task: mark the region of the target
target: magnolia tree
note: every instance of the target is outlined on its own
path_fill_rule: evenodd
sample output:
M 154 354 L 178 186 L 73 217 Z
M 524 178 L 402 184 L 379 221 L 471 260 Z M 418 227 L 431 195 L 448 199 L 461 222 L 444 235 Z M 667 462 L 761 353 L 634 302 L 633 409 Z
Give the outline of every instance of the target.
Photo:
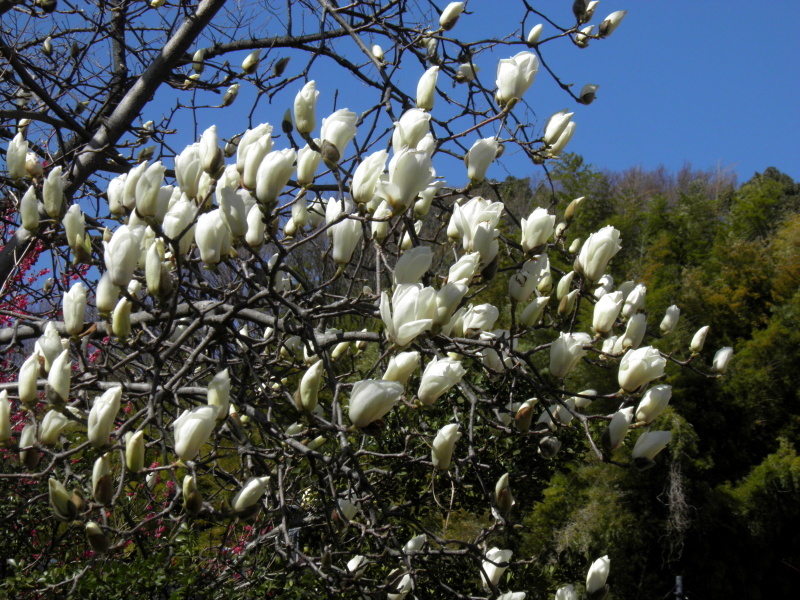
M 19 591 L 86 592 L 122 564 L 129 578 L 165 597 L 185 580 L 208 585 L 208 595 L 300 592 L 361 597 L 524 598 L 537 565 L 516 550 L 519 522 L 550 470 L 587 452 L 626 469 L 652 467 L 672 435 L 649 427 L 671 400 L 664 366 L 697 364 L 706 330 L 668 356 L 648 343 L 673 331 L 680 311 L 671 306 L 658 332 L 646 332 L 644 285 L 615 285 L 605 271 L 625 240 L 608 225 L 581 242 L 570 235 L 570 223 L 584 200 L 512 209 L 486 187 L 487 170 L 511 148 L 537 166 L 557 159 L 576 129 L 567 109 L 534 123 L 526 98 L 538 72 L 547 70 L 574 103 L 591 104 L 598 86 L 570 87 L 548 69 L 543 49 L 605 43 L 626 12 L 595 18 L 596 2 L 580 2 L 547 18 L 523 0 L 513 24 L 470 42 L 470 7 L 458 1 L 440 7 L 405 0 L 352 3 L 301 1 L 281 11 L 267 2 L 232 6 L 218 0 L 189 3 L 71 3 L 3 1 L 1 134 L 7 140 L 2 185 L 3 379 L 0 401 L 5 577 Z M 608 590 L 609 558 L 586 557 L 586 581 L 564 582 L 556 598 L 600 597 Z M 614 374 L 610 388 L 575 389 L 575 370 Z M 614 400 L 617 412 L 596 414 L 596 397 Z M 712 368 L 723 373 L 731 352 L 724 348 Z M 491 302 L 499 290 L 511 300 L 499 308 Z

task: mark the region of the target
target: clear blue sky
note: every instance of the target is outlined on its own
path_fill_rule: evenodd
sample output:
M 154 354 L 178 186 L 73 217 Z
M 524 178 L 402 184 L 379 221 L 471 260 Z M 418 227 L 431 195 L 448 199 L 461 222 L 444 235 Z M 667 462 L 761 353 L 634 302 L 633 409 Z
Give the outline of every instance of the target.
M 574 83 L 577 91 L 586 82 L 601 84 L 595 102 L 590 106 L 577 105 L 555 85 L 543 68 L 525 97 L 534 121 L 543 124 L 550 114 L 565 107 L 574 110 L 578 129 L 568 148 L 599 168 L 618 170 L 639 166 L 650 169 L 663 165 L 674 172 L 689 162 L 695 169 L 721 169 L 735 173 L 741 183 L 772 165 L 800 181 L 800 53 L 797 48 L 800 0 L 771 0 L 757 3 L 740 0 L 602 0 L 592 22 L 596 24 L 614 10 L 627 9 L 627 17 L 609 39 L 593 41 L 583 50 L 562 39 L 542 47 L 544 58 L 566 83 Z M 463 15 L 451 34 L 469 40 L 510 33 L 521 18 L 517 3 L 494 0 L 469 0 L 467 14 Z M 332 109 L 333 89 L 343 82 L 331 77 L 330 63 L 319 61 L 309 73 L 321 91 L 318 118 Z M 488 176 L 502 180 L 509 173 L 523 178 L 538 172 L 520 153 L 508 152 L 501 165 L 493 165 Z M 481 77 L 486 85 L 493 84 L 497 61 L 521 50 L 519 46 L 479 55 L 474 61 L 482 68 Z M 564 26 L 572 22 L 571 0 L 540 0 L 533 5 Z M 299 82 L 286 98 L 277 97 L 271 107 L 263 103 L 255 122 L 268 121 L 277 125 L 299 86 Z M 341 87 L 337 106 L 359 111 L 366 108 L 359 84 Z M 242 122 L 224 124 L 216 111 L 201 116 L 199 124 L 217 122 L 224 137 L 243 130 Z M 437 164 L 437 169 L 452 185 L 464 184 L 463 164 Z M 408 67 L 397 82 L 412 93 L 420 73 Z M 546 25 L 543 38 L 555 32 Z M 451 94 L 449 82 L 439 82 Z M 385 41 L 364 39 L 367 44 Z M 526 29 L 539 21 L 529 20 Z

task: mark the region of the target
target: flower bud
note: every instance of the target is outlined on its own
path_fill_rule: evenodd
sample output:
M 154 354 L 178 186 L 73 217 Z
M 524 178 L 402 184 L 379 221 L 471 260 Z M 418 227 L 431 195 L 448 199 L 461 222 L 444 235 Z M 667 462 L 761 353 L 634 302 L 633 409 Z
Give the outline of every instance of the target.
M 530 30 L 526 39 L 526 42 L 529 47 L 533 47 L 538 44 L 543 30 L 543 24 L 537 24 Z
M 28 151 L 28 143 L 21 132 L 16 134 L 14 138 L 9 143 L 6 154 L 6 167 L 9 178 L 15 180 L 21 179 L 26 176 L 25 164 Z
M 442 12 L 439 21 L 440 26 L 443 30 L 448 31 L 452 29 L 456 24 L 460 15 L 464 9 L 464 2 L 450 2 Z
M 324 361 L 318 361 L 311 366 L 304 374 L 301 380 L 299 388 L 296 394 L 295 399 L 298 410 L 304 411 L 310 413 L 317 407 L 319 390 L 324 372 L 325 366 Z
M 184 478 L 182 488 L 184 510 L 192 517 L 197 516 L 202 509 L 203 499 L 198 489 L 195 476 L 187 475 Z
M 692 339 L 690 345 L 690 349 L 693 354 L 697 354 L 701 352 L 703 348 L 710 326 L 704 326 L 699 329 L 695 334 Z
M 42 195 L 45 211 L 49 217 L 56 219 L 60 219 L 62 211 L 63 201 L 63 189 L 62 170 L 61 166 L 56 166 L 50 172 L 44 182 Z
M 260 60 L 260 49 L 255 49 L 249 53 L 243 61 L 241 66 L 244 73 L 249 74 L 253 74 L 258 67 Z
M 114 421 L 119 410 L 122 394 L 122 386 L 116 386 L 103 393 L 100 397 L 96 398 L 94 402 L 88 418 L 88 440 L 93 447 L 99 449 L 109 444 L 109 440 L 111 432 L 114 426 Z
M 108 454 L 104 454 L 95 461 L 92 473 L 92 486 L 93 496 L 96 502 L 102 505 L 106 505 L 110 503 L 114 495 L 114 490 L 110 462 Z
M 633 407 L 629 407 L 617 411 L 612 418 L 602 437 L 603 445 L 610 451 L 617 449 L 622 443 L 631 423 L 633 414 Z
M 680 315 L 680 309 L 677 305 L 672 305 L 666 309 L 665 315 L 660 324 L 660 329 L 663 335 L 667 335 L 673 332 L 678 322 Z
M 54 361 L 49 372 L 46 390 L 47 399 L 51 404 L 58 405 L 65 403 L 68 399 L 70 389 L 72 364 L 69 355 L 69 350 L 64 350 Z
M 418 108 L 430 111 L 433 109 L 434 104 L 437 80 L 438 80 L 439 66 L 433 66 L 428 69 L 419 80 L 416 93 L 416 104 Z
M 132 302 L 123 296 L 119 300 L 112 314 L 112 332 L 117 338 L 124 341 L 130 336 L 131 330 L 131 321 L 130 319 L 132 307 Z
M 70 496 L 63 484 L 53 478 L 49 478 L 49 502 L 55 517 L 62 521 L 72 521 L 77 515 L 77 509 Z
M 40 370 L 40 363 L 41 355 L 37 352 L 33 352 L 24 362 L 20 368 L 18 379 L 18 394 L 21 402 L 26 405 L 32 405 L 38 399 L 37 382 Z
M 539 68 L 539 61 L 535 54 L 525 51 L 519 53 L 512 58 L 499 60 L 496 82 L 497 87 L 496 100 L 501 108 L 510 109 L 523 95 L 532 84 Z
M 619 25 L 626 15 L 627 11 L 623 10 L 616 11 L 607 16 L 601 23 L 599 27 L 599 35 L 602 39 L 608 37 Z
M 62 309 L 65 327 L 68 334 L 73 335 L 77 335 L 83 332 L 85 311 L 87 303 L 86 289 L 82 283 L 79 281 L 72 285 L 68 292 L 64 294 L 62 301 Z
M 189 410 L 185 410 L 173 423 L 175 443 L 174 448 L 176 454 L 180 460 L 185 461 L 194 459 L 213 431 L 216 423 L 217 407 L 205 405 Z
M 637 422 L 649 424 L 662 414 L 669 402 L 672 394 L 672 386 L 663 385 L 657 385 L 647 390 L 640 401 L 635 414 Z
M 501 514 L 507 514 L 515 504 L 515 501 L 512 494 L 509 481 L 509 473 L 504 473 L 497 482 L 495 488 L 495 503 L 498 509 Z
M 127 470 L 133 474 L 138 474 L 144 469 L 145 459 L 144 430 L 134 432 L 128 432 L 125 437 L 125 458 Z
M 224 369 L 213 377 L 207 388 L 207 399 L 208 405 L 216 407 L 217 411 L 216 420 L 222 420 L 228 415 L 230 402 L 230 393 L 231 383 L 228 369 Z
M 606 586 L 606 581 L 608 577 L 610 568 L 610 561 L 608 556 L 604 556 L 594 561 L 588 572 L 586 582 L 586 589 L 588 596 L 596 593 Z
M 733 347 L 723 347 L 715 353 L 713 361 L 713 370 L 718 373 L 723 374 L 727 371 L 728 365 L 733 354 Z
M 369 380 L 362 380 L 354 384 L 351 392 L 348 412 L 350 420 L 356 428 L 364 428 L 376 421 L 383 418 L 396 404 L 403 392 L 403 386 L 396 382 Z
M 37 232 L 40 220 L 39 216 L 38 201 L 36 195 L 34 186 L 30 186 L 20 201 L 20 209 L 21 223 L 23 228 L 31 232 Z
M 466 372 L 460 362 L 451 358 L 440 359 L 436 356 L 426 367 L 421 379 L 417 396 L 423 405 L 431 405 L 439 398 L 446 393 L 462 379 Z
M 110 542 L 97 523 L 91 521 L 85 525 L 85 531 L 88 543 L 93 551 L 101 554 L 107 552 L 110 547 Z
M 478 140 L 472 146 L 466 155 L 464 160 L 467 167 L 467 173 L 468 177 L 472 183 L 476 184 L 481 182 L 485 179 L 487 171 L 491 163 L 496 157 L 498 149 L 498 144 L 496 139 L 492 137 Z
M 657 349 L 648 346 L 633 350 L 629 350 L 623 357 L 619 365 L 618 380 L 620 387 L 627 392 L 632 392 L 653 380 L 663 376 L 666 361 Z

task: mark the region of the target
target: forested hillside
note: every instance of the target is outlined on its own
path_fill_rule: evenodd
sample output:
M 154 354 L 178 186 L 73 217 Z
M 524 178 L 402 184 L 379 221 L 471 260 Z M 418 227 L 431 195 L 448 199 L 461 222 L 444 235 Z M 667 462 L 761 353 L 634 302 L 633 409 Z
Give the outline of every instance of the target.
M 642 473 L 599 462 L 588 450 L 582 465 L 557 472 L 527 514 L 521 516 L 528 552 L 537 559 L 550 589 L 579 577 L 587 557 L 609 554 L 612 562 L 612 598 L 668 598 L 677 575 L 681 575 L 688 598 L 788 598 L 800 588 L 800 461 L 796 449 L 800 422 L 800 368 L 798 320 L 800 306 L 800 184 L 772 168 L 737 186 L 733 177 L 721 172 L 684 169 L 677 173 L 633 169 L 620 173 L 600 172 L 572 154 L 542 181 L 509 180 L 495 188 L 509 206 L 548 205 L 555 193 L 561 206 L 577 196 L 587 196 L 566 236 L 565 246 L 609 223 L 620 230 L 623 247 L 610 268 L 618 286 L 624 272 L 647 286 L 648 332 L 657 332 L 666 308 L 675 303 L 683 313 L 677 328 L 670 336 L 670 346 L 687 348 L 699 326 L 711 326 L 700 360 L 707 365 L 717 348 L 731 345 L 735 353 L 725 378 L 709 379 L 690 369 L 667 368 L 674 393 L 670 406 L 653 425 L 658 429 L 671 429 L 674 435 L 667 460 Z M 599 399 L 587 410 L 605 414 L 616 408 Z M 601 395 L 616 392 L 616 379 L 610 370 L 606 388 L 597 390 Z M 591 325 L 591 305 L 581 313 L 584 331 Z

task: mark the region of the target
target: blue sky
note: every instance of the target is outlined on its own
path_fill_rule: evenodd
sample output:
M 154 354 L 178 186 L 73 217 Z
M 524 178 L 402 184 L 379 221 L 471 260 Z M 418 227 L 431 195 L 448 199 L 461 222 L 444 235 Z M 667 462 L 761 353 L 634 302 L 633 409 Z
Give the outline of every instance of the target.
M 577 131 L 567 150 L 581 155 L 596 167 L 618 170 L 639 166 L 650 170 L 662 165 L 675 172 L 689 162 L 695 169 L 720 169 L 735 173 L 741 183 L 772 165 L 800 181 L 800 61 L 794 28 L 800 20 L 800 3 L 796 0 L 772 0 L 760 3 L 714 0 L 628 1 L 602 0 L 592 23 L 598 23 L 613 10 L 628 9 L 627 17 L 609 39 L 593 41 L 583 50 L 562 39 L 543 45 L 544 58 L 566 83 L 574 83 L 577 91 L 587 81 L 601 85 L 593 105 L 579 106 L 558 88 L 543 68 L 525 98 L 533 122 L 542 125 L 550 114 L 565 107 L 575 111 Z M 467 40 L 511 33 L 521 17 L 516 2 L 473 0 L 451 33 Z M 364 97 L 359 85 L 331 78 L 330 63 L 319 61 L 310 73 L 321 92 L 318 119 L 332 109 L 333 88 L 340 86 L 337 108 L 346 106 L 358 112 Z M 508 174 L 523 177 L 538 173 L 520 152 L 507 152 L 502 165 L 493 165 L 488 176 L 502 180 Z M 484 83 L 491 86 L 498 60 L 524 49 L 518 46 L 476 56 Z M 533 5 L 562 25 L 571 23 L 571 0 L 541 0 Z M 262 103 L 260 119 L 277 125 L 291 99 L 278 97 L 271 107 Z M 452 185 L 463 184 L 463 167 L 454 162 L 436 166 Z M 410 67 L 400 74 L 401 84 L 412 93 L 420 73 Z M 219 125 L 224 137 L 243 130 L 241 122 L 225 128 L 217 111 L 206 115 Z M 440 80 L 439 86 L 451 94 L 450 83 Z M 385 45 L 389 58 L 392 51 L 379 39 L 363 41 Z M 543 38 L 555 31 L 546 25 Z M 301 86 L 299 81 L 291 90 L 291 97 Z M 525 22 L 526 31 L 536 20 Z M 480 135 L 493 135 L 489 128 Z

